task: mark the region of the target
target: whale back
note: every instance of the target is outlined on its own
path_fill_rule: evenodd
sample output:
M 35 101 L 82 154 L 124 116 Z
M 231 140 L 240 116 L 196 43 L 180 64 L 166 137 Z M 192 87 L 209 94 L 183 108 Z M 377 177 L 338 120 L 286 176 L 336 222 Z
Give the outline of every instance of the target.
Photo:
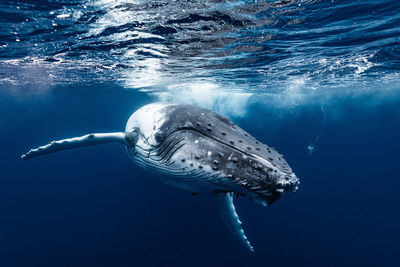
M 164 138 L 172 133 L 172 132 L 184 129 L 190 129 L 198 132 L 206 136 L 224 144 L 227 146 L 232 147 L 241 151 L 245 154 L 258 156 L 272 162 L 272 165 L 284 172 L 291 173 L 292 171 L 283 157 L 275 149 L 260 142 L 244 130 L 227 118 L 209 110 L 189 105 L 178 105 L 174 106 L 170 106 L 168 112 L 168 116 L 155 137 L 157 141 L 161 142 Z
M 238 149 L 244 153 L 254 155 L 268 161 L 282 172 L 290 174 L 292 171 L 285 159 L 273 148 L 260 142 L 244 130 L 227 118 L 209 110 L 189 105 L 166 104 L 160 103 L 153 103 L 140 109 L 132 115 L 127 124 L 126 132 L 135 127 L 139 127 L 148 144 L 152 146 L 158 146 L 170 135 L 174 132 L 181 130 L 191 130 L 196 131 L 203 135 L 213 139 L 226 145 Z

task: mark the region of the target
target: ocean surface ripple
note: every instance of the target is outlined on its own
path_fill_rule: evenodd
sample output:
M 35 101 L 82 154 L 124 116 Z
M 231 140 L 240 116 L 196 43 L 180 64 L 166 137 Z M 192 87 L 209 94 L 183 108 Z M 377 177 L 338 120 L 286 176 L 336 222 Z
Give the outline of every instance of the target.
M 201 104 L 211 106 L 222 99 L 246 104 L 250 100 L 281 106 L 292 106 L 325 101 L 333 96 L 358 95 L 374 92 L 391 95 L 399 90 L 400 50 L 400 1 L 351 1 L 288 0 L 274 1 L 137 1 L 122 0 L 72 1 L 47 1 L 10 1 L 0 3 L 0 68 L 0 83 L 13 85 L 28 84 L 65 84 L 88 79 L 88 73 L 99 79 L 118 81 L 124 88 L 144 91 L 160 100 L 180 102 L 196 102 L 200 93 L 214 95 L 216 99 L 206 99 Z

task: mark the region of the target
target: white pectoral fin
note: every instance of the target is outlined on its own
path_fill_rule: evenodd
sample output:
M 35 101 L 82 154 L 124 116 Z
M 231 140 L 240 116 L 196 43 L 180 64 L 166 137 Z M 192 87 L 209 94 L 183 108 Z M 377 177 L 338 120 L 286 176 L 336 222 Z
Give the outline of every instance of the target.
M 114 142 L 121 143 L 127 145 L 131 145 L 136 142 L 137 138 L 137 132 L 116 132 L 112 133 L 99 133 L 89 134 L 79 137 L 70 138 L 57 141 L 53 141 L 48 144 L 31 150 L 25 154 L 20 157 L 26 160 L 38 156 L 51 153 L 74 148 L 89 146 L 101 144 Z
M 216 205 L 222 218 L 230 230 L 249 250 L 253 252 L 254 250 L 252 246 L 246 236 L 242 228 L 242 224 L 236 211 L 233 202 L 233 194 L 231 193 L 223 194 L 219 193 L 217 197 Z

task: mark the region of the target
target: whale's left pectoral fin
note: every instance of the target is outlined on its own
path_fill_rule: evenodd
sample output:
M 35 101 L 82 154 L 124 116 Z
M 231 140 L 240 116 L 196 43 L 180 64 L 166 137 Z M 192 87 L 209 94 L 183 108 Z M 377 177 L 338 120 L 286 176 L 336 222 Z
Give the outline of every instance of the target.
M 233 194 L 231 193 L 221 194 L 220 192 L 217 197 L 216 205 L 222 218 L 230 230 L 248 249 L 253 252 L 254 250 L 252 246 L 246 236 L 242 228 L 242 224 L 236 211 L 233 202 Z
M 129 146 L 134 146 L 137 140 L 138 134 L 136 130 L 131 132 L 125 132 L 103 133 L 96 133 L 84 135 L 84 136 L 54 141 L 46 145 L 33 149 L 32 149 L 25 154 L 20 157 L 26 160 L 31 158 L 56 152 L 64 150 L 82 147 L 95 145 L 115 142 L 116 143 L 120 143 Z

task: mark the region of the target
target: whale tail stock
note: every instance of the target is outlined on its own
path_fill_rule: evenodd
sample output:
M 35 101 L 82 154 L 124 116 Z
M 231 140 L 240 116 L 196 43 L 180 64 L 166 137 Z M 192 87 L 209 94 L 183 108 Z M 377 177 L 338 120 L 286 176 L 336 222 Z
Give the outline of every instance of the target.
M 83 136 L 60 140 L 57 141 L 53 141 L 46 145 L 30 150 L 25 154 L 21 156 L 22 159 L 27 160 L 35 157 L 60 151 L 65 150 L 82 147 L 115 142 L 116 143 L 120 143 L 129 146 L 134 146 L 138 138 L 138 131 L 133 131 L 131 132 L 124 132 L 102 133 L 96 133 L 88 134 Z

